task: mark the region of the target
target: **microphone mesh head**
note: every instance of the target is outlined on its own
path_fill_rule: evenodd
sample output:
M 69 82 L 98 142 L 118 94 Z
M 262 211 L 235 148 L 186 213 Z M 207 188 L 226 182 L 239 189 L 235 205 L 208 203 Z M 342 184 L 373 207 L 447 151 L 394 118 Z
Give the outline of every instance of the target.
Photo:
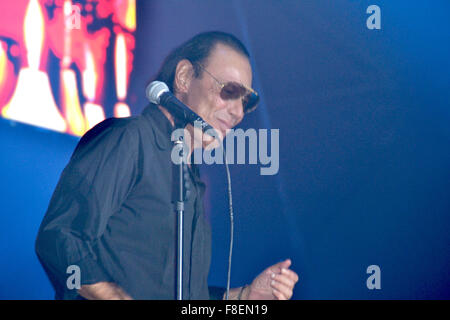
M 158 81 L 153 81 L 147 86 L 146 91 L 146 96 L 147 98 L 151 103 L 158 104 L 160 103 L 160 97 L 164 92 L 168 92 L 170 91 L 168 87 L 164 82 Z

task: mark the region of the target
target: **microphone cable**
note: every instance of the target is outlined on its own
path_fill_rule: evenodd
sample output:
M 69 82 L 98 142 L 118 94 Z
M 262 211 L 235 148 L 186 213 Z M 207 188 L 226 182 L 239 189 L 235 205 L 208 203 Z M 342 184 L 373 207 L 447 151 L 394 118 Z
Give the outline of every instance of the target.
M 224 161 L 226 169 L 227 176 L 228 196 L 229 205 L 230 227 L 230 243 L 229 247 L 228 268 L 227 280 L 226 295 L 226 300 L 229 300 L 230 281 L 231 277 L 231 272 L 232 254 L 233 246 L 234 224 L 234 220 L 232 200 L 231 181 L 230 173 L 228 164 L 227 162 L 225 148 L 221 147 L 223 148 L 223 153 Z

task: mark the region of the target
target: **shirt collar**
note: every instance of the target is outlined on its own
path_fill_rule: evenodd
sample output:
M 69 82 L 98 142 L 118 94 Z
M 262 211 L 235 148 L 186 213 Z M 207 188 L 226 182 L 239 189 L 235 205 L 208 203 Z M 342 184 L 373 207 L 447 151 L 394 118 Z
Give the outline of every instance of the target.
M 150 103 L 143 111 L 142 113 L 144 117 L 153 123 L 152 127 L 157 145 L 161 150 L 165 150 L 172 146 L 171 136 L 174 128 L 170 122 L 167 118 L 158 107 L 156 104 Z M 200 181 L 200 174 L 198 166 L 192 163 L 191 169 L 193 173 L 194 180 L 205 189 L 205 185 L 201 179 Z
M 167 118 L 158 107 L 157 105 L 153 104 L 149 104 L 142 113 L 145 118 L 149 119 L 153 123 L 152 127 L 157 145 L 160 149 L 164 150 L 170 147 L 172 143 L 171 142 L 171 135 L 174 129 L 170 122 Z

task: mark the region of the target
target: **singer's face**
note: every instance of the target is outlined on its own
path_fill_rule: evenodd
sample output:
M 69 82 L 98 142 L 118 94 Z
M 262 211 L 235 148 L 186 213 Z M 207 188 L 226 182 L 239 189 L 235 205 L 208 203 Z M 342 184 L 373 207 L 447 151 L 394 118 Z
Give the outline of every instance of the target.
M 189 83 L 184 102 L 196 112 L 200 116 L 224 136 L 226 135 L 227 130 L 232 128 L 241 122 L 244 116 L 242 101 L 241 99 L 222 99 L 220 93 L 221 89 L 220 85 L 211 75 L 221 82 L 224 83 L 231 81 L 237 82 L 245 85 L 251 88 L 252 78 L 252 72 L 250 64 L 247 58 L 233 49 L 225 45 L 217 44 L 204 64 L 202 66 L 212 74 L 210 75 L 203 70 L 199 78 L 192 77 Z

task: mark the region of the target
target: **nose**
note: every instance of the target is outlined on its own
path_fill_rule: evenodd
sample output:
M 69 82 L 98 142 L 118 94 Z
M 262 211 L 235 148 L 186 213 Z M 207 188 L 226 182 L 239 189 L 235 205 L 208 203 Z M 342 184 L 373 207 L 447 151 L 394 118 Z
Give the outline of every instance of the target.
M 228 108 L 228 112 L 233 118 L 235 122 L 235 125 L 239 123 L 243 118 L 244 116 L 243 103 L 241 99 L 236 99 L 234 100 L 230 100 L 230 104 Z

